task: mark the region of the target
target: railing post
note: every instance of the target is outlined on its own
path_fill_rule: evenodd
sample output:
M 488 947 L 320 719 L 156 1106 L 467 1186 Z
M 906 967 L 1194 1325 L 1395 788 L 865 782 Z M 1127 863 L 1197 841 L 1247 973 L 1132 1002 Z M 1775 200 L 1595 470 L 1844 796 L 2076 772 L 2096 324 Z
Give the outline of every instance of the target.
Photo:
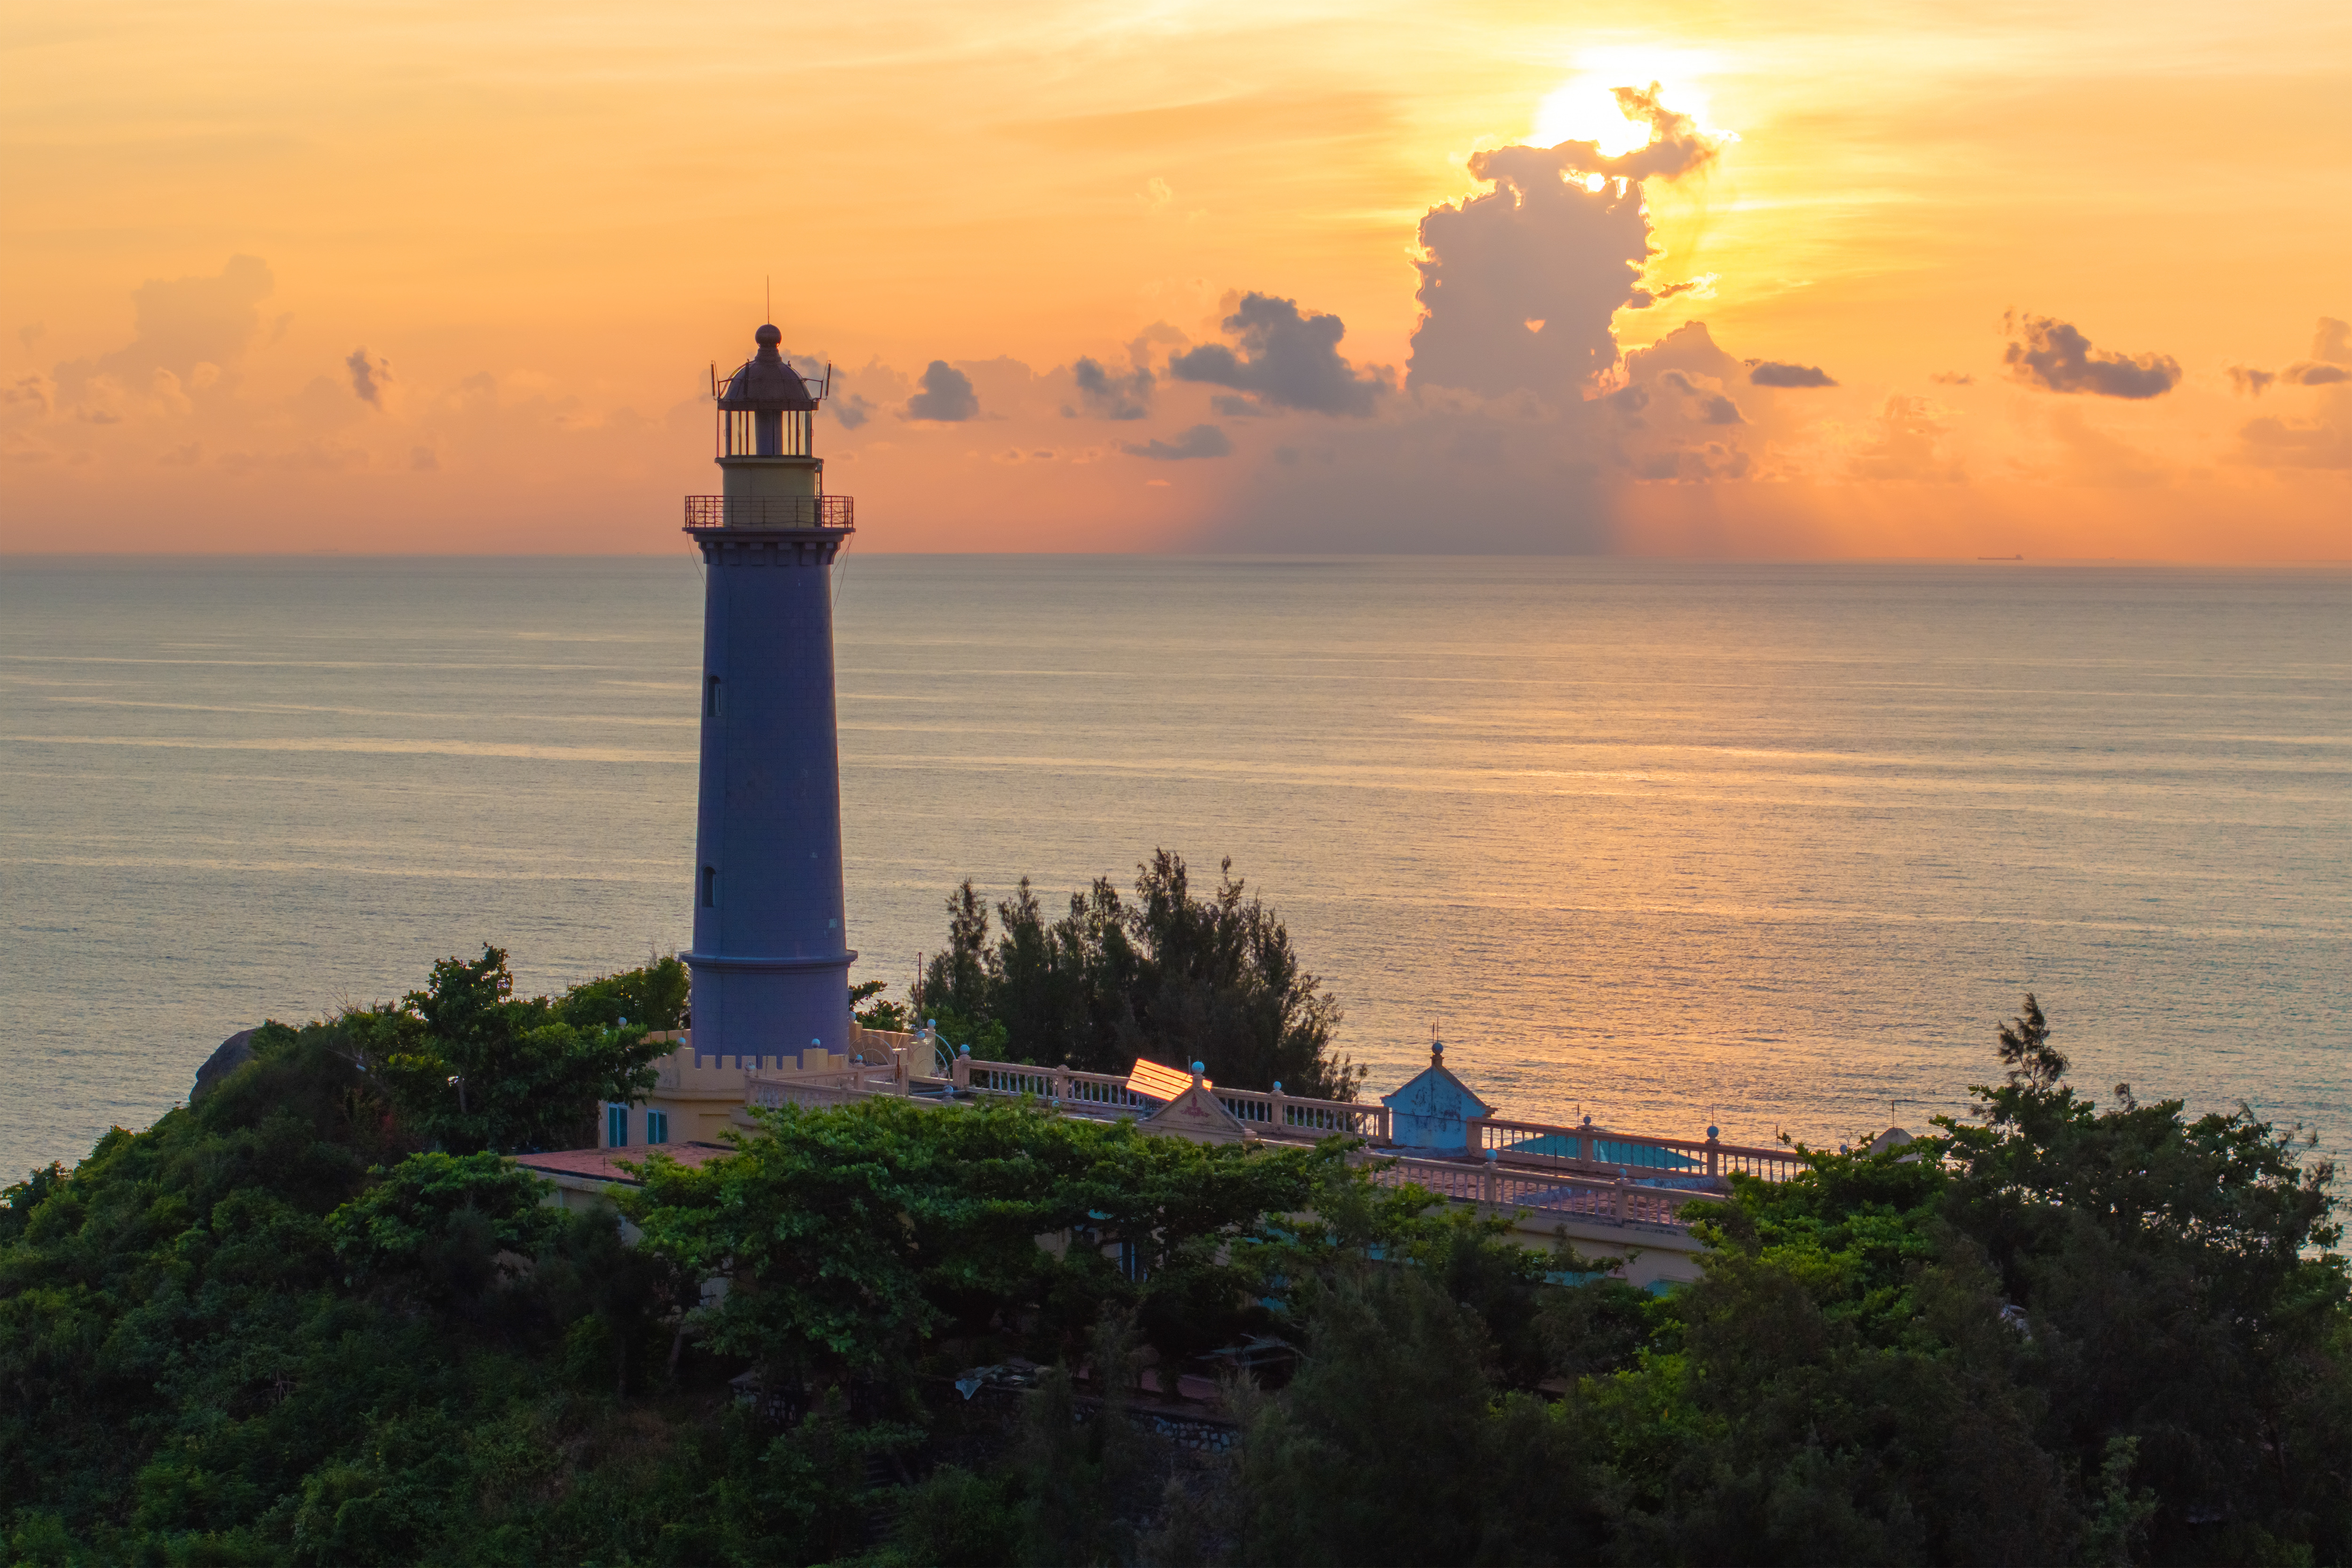
M 1710 1124 L 1706 1129 L 1707 1140 L 1706 1173 L 1710 1179 L 1717 1178 L 1719 1174 L 1719 1128 Z
M 1491 1206 L 1499 1204 L 1499 1151 L 1488 1151 L 1481 1167 L 1480 1191 L 1482 1202 Z
M 1630 1184 L 1622 1173 L 1615 1180 L 1613 1195 L 1614 1203 L 1613 1211 L 1616 1223 L 1622 1226 L 1626 1223 L 1628 1215 L 1628 1194 Z
M 1270 1124 L 1276 1133 L 1280 1133 L 1287 1125 L 1287 1098 L 1285 1094 L 1281 1081 L 1276 1080 L 1272 1083 L 1269 1111 Z
M 959 1048 L 952 1068 L 952 1082 L 955 1089 L 960 1091 L 969 1090 L 971 1083 L 971 1061 L 969 1046 Z

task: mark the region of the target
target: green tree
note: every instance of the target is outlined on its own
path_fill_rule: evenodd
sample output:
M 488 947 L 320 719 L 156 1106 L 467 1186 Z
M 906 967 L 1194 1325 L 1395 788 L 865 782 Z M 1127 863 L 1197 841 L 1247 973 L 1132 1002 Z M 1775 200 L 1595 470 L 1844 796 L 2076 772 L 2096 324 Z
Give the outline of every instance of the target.
M 544 997 L 517 1000 L 505 951 L 487 945 L 479 961 L 450 957 L 434 963 L 426 987 L 407 994 L 396 1008 L 352 1016 L 346 1021 L 365 1042 L 371 1067 L 394 1097 L 404 1123 L 425 1138 L 451 1150 L 521 1152 L 594 1143 L 593 1111 L 598 1102 L 633 1100 L 652 1088 L 656 1075 L 650 1064 L 672 1047 L 646 1040 L 647 1026 L 633 1018 L 629 1025 L 566 1021 L 567 1006 L 591 1021 L 609 1007 L 617 1018 L 621 996 L 654 992 L 667 985 L 647 971 L 592 983 L 562 1004 Z
M 1140 1056 L 1180 1067 L 1199 1060 L 1216 1081 L 1263 1089 L 1278 1081 L 1301 1096 L 1351 1100 L 1361 1081 L 1362 1070 L 1333 1052 L 1341 1014 L 1338 1002 L 1300 963 L 1283 922 L 1223 864 L 1218 888 L 1206 897 L 1194 895 L 1181 858 L 1163 848 L 1139 866 L 1131 904 L 1107 878 L 1070 897 L 1066 914 L 1051 921 L 1027 879 L 995 910 L 1000 934 L 992 940 L 989 910 L 968 880 L 949 900 L 949 944 L 926 965 L 916 1000 L 918 1013 L 979 1038 L 998 1028 L 1020 1060 L 1069 1063 L 1087 1070 L 1122 1073 Z
M 2346 1363 L 2347 1279 L 2328 1162 L 2310 1160 L 2311 1139 L 2265 1124 L 2247 1108 L 2188 1119 L 2179 1100 L 2141 1105 L 2124 1084 L 2105 1110 L 2059 1082 L 2032 997 L 2018 1029 L 2003 1031 L 2003 1059 L 2022 1067 L 2003 1085 L 1976 1090 L 1985 1112 L 1979 1125 L 1947 1121 L 1948 1221 L 1981 1249 L 2001 1296 L 2022 1314 L 2032 1382 L 2047 1403 L 2042 1441 L 2062 1462 L 2069 1485 L 2086 1496 L 2114 1490 L 2119 1454 L 2132 1491 L 2146 1489 L 2159 1501 L 2145 1525 L 2147 1552 L 2157 1562 L 2268 1557 L 2298 1541 L 2352 1554 L 2352 1386 Z
M 570 988 L 553 1007 L 561 1021 L 583 1029 L 633 1026 L 657 1032 L 673 1031 L 685 1026 L 689 1000 L 690 976 L 686 965 L 675 956 L 656 956 L 644 967 L 599 977 Z
M 656 1156 L 645 1166 L 643 1189 L 620 1199 L 647 1250 L 729 1282 L 723 1302 L 702 1312 L 698 1334 L 713 1350 L 758 1361 L 782 1383 L 906 1377 L 936 1333 L 983 1331 L 1009 1312 L 1034 1312 L 1045 1344 L 1079 1346 L 1107 1302 L 1127 1307 L 1160 1330 L 1169 1354 L 1185 1354 L 1249 1321 L 1271 1261 L 1263 1246 L 1281 1232 L 1276 1216 L 1308 1206 L 1318 1190 L 1346 1174 L 1338 1146 L 1258 1152 L 1139 1135 L 1129 1123 L 1099 1124 L 1007 1102 L 942 1110 L 886 1097 L 820 1112 L 792 1106 L 760 1113 L 761 1126 L 730 1157 L 690 1170 Z M 1080 1240 L 1058 1252 L 1038 1247 L 1037 1237 L 1068 1233 Z

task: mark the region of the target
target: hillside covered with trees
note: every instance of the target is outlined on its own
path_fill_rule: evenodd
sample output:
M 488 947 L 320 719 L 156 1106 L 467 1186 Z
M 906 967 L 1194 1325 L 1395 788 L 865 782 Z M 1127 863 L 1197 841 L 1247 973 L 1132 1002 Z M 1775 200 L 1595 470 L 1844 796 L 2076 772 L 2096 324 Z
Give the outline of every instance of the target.
M 618 1020 L 516 1003 L 477 964 L 453 960 L 400 1009 L 264 1031 L 253 1061 L 143 1132 L 113 1131 L 76 1169 L 37 1172 L 0 1203 L 0 1519 L 16 1562 L 391 1563 L 2338 1563 L 2352 1559 L 2352 1321 L 2327 1168 L 2256 1118 L 2077 1095 L 2036 1008 L 2002 1037 L 2006 1079 L 1977 1092 L 1981 1114 L 1897 1152 L 1811 1156 L 1802 1176 L 1710 1206 L 1706 1279 L 1662 1298 L 1630 1289 L 1566 1252 L 1532 1254 L 1417 1194 L 1372 1186 L 1339 1148 L 1207 1148 L 1005 1103 L 930 1110 L 899 1100 L 770 1113 L 734 1154 L 692 1170 L 656 1161 L 614 1215 L 564 1213 L 498 1149 L 532 1134 L 496 1079 L 557 1062 L 596 1092 L 636 1069 Z M 1177 1451 L 1147 1417 L 1137 1378 L 1217 1365 L 1216 1351 L 1276 1345 L 1263 1385 L 1228 1384 L 1237 1441 L 1223 1454 Z M 418 1089 L 435 1055 L 470 1079 L 465 1108 Z M 969 1394 L 973 1368 L 1037 1368 Z

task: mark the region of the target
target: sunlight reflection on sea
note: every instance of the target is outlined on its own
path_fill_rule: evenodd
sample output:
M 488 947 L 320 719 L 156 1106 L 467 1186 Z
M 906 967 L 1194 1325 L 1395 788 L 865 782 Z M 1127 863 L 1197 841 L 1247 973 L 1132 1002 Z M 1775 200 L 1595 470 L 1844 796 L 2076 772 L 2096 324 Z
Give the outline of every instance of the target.
M 1027 872 L 1052 899 L 1167 844 L 1211 879 L 1221 855 L 1264 890 L 1348 1009 L 1344 1045 L 1390 1088 L 1444 1034 L 1450 1064 L 1511 1115 L 1597 1119 L 1658 1133 L 1827 1139 L 1956 1110 L 1991 1069 L 1991 1030 L 2031 987 L 2050 1009 L 2082 1083 L 2305 1120 L 2342 1148 L 2352 982 L 2352 574 L 2027 565 L 1736 566 L 1579 560 L 1272 562 L 850 555 L 837 592 L 850 930 L 862 975 L 900 984 L 944 930 L 940 899 L 964 875 L 998 894 Z M 109 1122 L 142 1125 L 184 1093 L 196 1064 L 232 1028 L 397 994 L 436 957 L 489 939 L 511 947 L 524 984 L 551 988 L 685 942 L 701 583 L 684 554 L 631 560 L 11 561 L 0 586 L 0 874 L 10 928 L 0 1173 L 81 1153 Z

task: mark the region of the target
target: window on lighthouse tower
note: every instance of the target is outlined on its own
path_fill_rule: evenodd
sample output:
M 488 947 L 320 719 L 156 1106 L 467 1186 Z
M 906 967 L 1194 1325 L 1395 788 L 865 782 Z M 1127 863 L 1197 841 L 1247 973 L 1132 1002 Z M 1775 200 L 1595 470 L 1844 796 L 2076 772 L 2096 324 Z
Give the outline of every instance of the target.
M 718 872 L 715 867 L 706 866 L 701 868 L 700 889 L 700 902 L 702 907 L 715 909 L 717 904 Z
M 721 679 L 716 675 L 707 676 L 705 717 L 717 717 L 720 714 L 721 693 Z

